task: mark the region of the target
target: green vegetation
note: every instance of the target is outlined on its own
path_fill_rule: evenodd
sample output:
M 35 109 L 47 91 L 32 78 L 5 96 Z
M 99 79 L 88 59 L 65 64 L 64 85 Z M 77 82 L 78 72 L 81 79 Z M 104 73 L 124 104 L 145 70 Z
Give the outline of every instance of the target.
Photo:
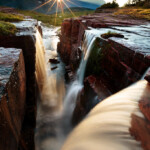
M 1 36 L 14 35 L 16 32 L 17 31 L 15 25 L 12 24 L 7 22 L 1 21 L 0 22 L 0 34 Z
M 132 6 L 136 7 L 145 8 L 150 8 L 150 0 L 128 0 L 127 5 L 126 3 L 125 7 L 132 7 L 130 6 L 134 7 Z
M 64 14 L 60 13 L 57 14 L 57 18 L 56 15 L 56 14 L 47 15 L 45 14 L 35 12 L 31 11 L 25 11 L 19 10 L 18 12 L 25 15 L 26 16 L 31 16 L 33 18 L 39 20 L 37 21 L 42 21 L 44 23 L 48 25 L 53 25 L 60 26 L 64 19 L 68 18 L 77 17 L 84 15 L 87 15 L 93 13 L 93 11 L 91 10 L 77 12 L 73 12 L 73 14 L 69 12 L 64 12 Z
M 22 21 L 23 20 L 23 16 L 18 15 L 14 14 L 4 13 L 0 12 L 0 36 L 4 36 L 13 35 L 16 33 L 17 29 L 16 29 L 15 25 L 14 25 L 8 22 L 18 21 Z
M 115 11 L 114 15 L 128 15 L 134 18 L 146 19 L 150 21 L 150 9 L 145 9 L 131 8 L 126 8 L 122 9 L 119 9 L 116 13 Z
M 23 16 L 18 15 L 14 14 L 16 15 L 7 13 L 1 13 L 0 11 L 0 20 L 3 21 L 11 22 L 16 21 L 22 21 L 23 20 Z
M 111 37 L 113 37 L 124 38 L 124 35 L 114 32 L 109 31 L 106 33 L 101 35 L 102 38 L 107 39 Z
M 115 1 L 117 0 L 113 0 L 112 4 L 111 2 L 105 4 L 100 7 L 100 9 L 105 9 L 118 8 L 119 6 L 119 4 Z

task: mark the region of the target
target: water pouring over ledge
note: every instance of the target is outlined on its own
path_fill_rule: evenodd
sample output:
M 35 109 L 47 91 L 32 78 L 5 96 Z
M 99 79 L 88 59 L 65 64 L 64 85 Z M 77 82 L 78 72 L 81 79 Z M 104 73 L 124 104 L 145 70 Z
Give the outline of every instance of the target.
M 71 123 L 71 118 L 76 102 L 78 96 L 83 87 L 83 83 L 85 70 L 90 53 L 92 49 L 93 44 L 96 38 L 97 37 L 89 32 L 85 33 L 84 41 L 82 47 L 85 56 L 82 57 L 82 60 L 76 76 L 76 80 L 72 82 L 68 89 L 69 89 L 64 100 L 64 105 L 63 100 L 65 94 L 64 83 L 64 78 L 63 65 L 62 63 L 58 64 L 57 69 L 53 71 L 51 71 L 50 67 L 48 62 L 49 58 L 57 58 L 61 61 L 57 55 L 56 49 L 56 45 L 59 40 L 56 34 L 58 29 L 51 29 L 43 26 L 43 36 L 44 46 L 43 44 L 41 36 L 38 31 L 36 34 L 37 39 L 36 43 L 37 53 L 36 74 L 40 90 L 41 100 L 39 103 L 38 107 L 36 137 L 35 135 L 36 141 L 36 150 L 48 150 L 52 149 L 59 150 L 63 143 L 66 137 L 72 128 Z M 56 42 L 54 45 L 54 41 Z
M 83 88 L 84 85 L 83 84 L 85 73 L 86 68 L 88 60 L 90 56 L 91 52 L 92 49 L 97 36 L 91 32 L 87 30 L 86 32 L 85 30 L 84 38 L 82 46 L 83 55 L 82 58 L 79 68 L 77 71 L 75 79 L 69 86 L 64 102 L 64 113 L 68 119 L 69 122 L 67 123 L 69 124 L 71 119 L 74 108 L 75 108 L 76 102 L 80 93 Z
M 86 62 L 90 54 L 90 52 L 96 36 L 92 34 L 90 33 L 92 32 L 85 32 L 85 37 L 82 48 L 84 52 L 86 57 L 82 60 L 78 71 L 76 76 L 76 80 L 69 86 L 66 98 L 65 97 L 64 105 L 62 104 L 63 109 L 57 109 L 54 106 L 56 105 L 50 105 L 50 107 L 45 107 L 41 106 L 39 116 L 39 125 L 37 128 L 36 140 L 38 150 L 42 149 L 46 150 L 55 149 L 55 150 L 60 149 L 67 135 L 71 130 L 72 129 L 69 123 L 70 123 L 71 116 L 78 96 L 83 87 L 83 82 L 84 74 L 85 70 L 82 69 L 82 67 L 86 67 Z M 118 144 L 124 143 L 122 144 L 126 145 L 127 144 L 129 140 L 129 144 L 133 145 L 134 147 L 134 143 L 137 149 L 141 149 L 139 147 L 139 143 L 134 141 L 134 138 L 129 136 L 121 136 L 122 140 L 118 140 Z M 122 107 L 126 109 L 126 107 L 124 107 L 124 101 L 122 104 L 122 102 L 113 107 L 113 108 L 117 110 L 112 110 L 112 106 L 108 107 L 108 109 L 110 108 L 109 112 L 116 115 L 117 113 L 114 112 L 120 112 L 120 109 L 116 108 L 118 107 Z M 122 120 L 123 119 L 124 121 L 124 116 L 119 123 L 125 127 L 125 132 L 122 133 L 125 133 L 128 129 L 129 125 L 130 118 L 123 122 Z M 110 133 L 106 133 L 110 136 L 112 132 L 117 133 L 120 135 L 119 131 L 115 132 L 113 128 Z M 134 103 L 132 104 L 131 104 L 134 108 L 138 108 L 138 103 Z M 108 138 L 105 142 L 109 141 L 113 143 L 112 139 Z M 103 109 L 106 114 L 108 110 Z M 113 127 L 113 123 L 110 123 L 110 126 Z M 53 74 L 52 71 L 48 74 L 50 75 Z M 121 113 L 122 115 L 126 114 L 126 112 Z M 137 113 L 138 115 L 143 117 L 141 114 Z M 131 105 L 129 104 L 131 103 L 127 104 L 127 107 Z M 112 121 L 108 117 L 108 121 Z M 66 101 L 67 99 L 66 99 L 68 95 L 68 101 Z M 46 104 L 44 104 L 44 106 L 49 106 Z M 106 109 L 108 105 L 109 104 L 106 104 Z M 55 86 L 57 82 L 54 82 Z M 57 97 L 53 98 L 57 100 Z M 131 112 L 132 111 L 132 107 L 128 107 L 131 108 Z M 108 123 L 106 118 L 106 124 Z M 71 144 L 73 145 L 70 141 L 69 145 Z M 44 113 L 42 112 L 43 110 L 44 108 Z M 128 122 L 126 123 L 124 125 L 124 122 Z M 125 139 L 125 143 L 121 141 L 124 141 Z M 99 123 L 104 121 L 99 120 L 101 121 Z M 116 121 L 115 117 L 114 121 Z M 86 130 L 85 128 L 85 132 L 86 134 Z M 56 89 L 58 88 L 53 88 Z M 57 111 L 60 110 L 62 111 Z M 82 128 L 81 131 L 83 130 Z M 93 136 L 88 136 L 91 137 Z M 73 141 L 75 140 L 74 138 Z
M 49 61 L 50 58 L 55 58 L 60 59 L 56 51 L 57 43 L 59 41 L 55 31 L 59 30 L 54 28 L 53 29 L 49 28 L 43 26 L 43 40 L 42 38 L 38 31 L 37 30 L 36 37 L 36 47 L 37 51 L 36 58 L 37 59 L 36 64 L 36 75 L 39 87 L 40 93 L 40 98 L 38 102 L 37 119 L 37 125 L 36 129 L 35 140 L 36 150 L 59 150 L 65 139 L 64 130 L 61 126 L 61 123 L 63 119 L 62 116 L 63 98 L 65 94 L 64 75 L 63 67 L 63 63 L 57 64 L 57 69 L 52 71 L 51 68 L 55 64 L 50 64 Z
M 150 100 L 150 85 L 144 79 L 135 84 L 106 99 L 97 105 L 90 113 L 83 122 L 78 125 L 70 135 L 63 147 L 62 150 L 74 150 L 78 149 L 93 150 L 101 150 L 99 149 L 106 150 L 142 150 L 142 143 L 136 140 L 132 133 L 137 132 L 134 134 L 138 136 L 139 132 L 143 133 L 140 138 L 145 135 L 149 137 L 147 131 L 147 127 L 145 124 L 147 120 L 139 108 L 139 102 L 142 100 Z M 149 140 L 148 138 L 144 138 L 148 140 L 143 142 L 148 144 Z

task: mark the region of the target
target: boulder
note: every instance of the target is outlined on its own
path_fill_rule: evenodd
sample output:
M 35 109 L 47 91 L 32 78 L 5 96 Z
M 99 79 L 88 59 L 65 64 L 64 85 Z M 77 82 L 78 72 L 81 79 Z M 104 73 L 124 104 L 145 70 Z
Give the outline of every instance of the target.
M 56 59 L 49 59 L 49 62 L 55 64 L 57 64 L 61 62 Z

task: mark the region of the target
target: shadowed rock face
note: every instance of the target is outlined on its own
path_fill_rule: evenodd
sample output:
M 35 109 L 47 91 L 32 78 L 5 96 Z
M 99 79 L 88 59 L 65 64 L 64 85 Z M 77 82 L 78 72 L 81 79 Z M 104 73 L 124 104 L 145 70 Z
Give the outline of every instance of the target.
M 145 76 L 145 78 L 150 84 L 150 67 L 149 69 Z
M 34 34 L 36 33 L 37 28 L 37 22 L 36 20 L 28 19 L 27 20 L 20 22 L 14 23 L 16 26 L 18 30 L 18 33 L 14 36 L 6 36 L 0 37 L 0 46 L 8 48 L 13 48 L 11 47 L 22 49 L 24 57 L 25 65 L 26 85 L 26 98 L 24 106 L 26 108 L 21 129 L 20 137 L 19 142 L 17 145 L 20 150 L 31 150 L 35 149 L 34 140 L 34 131 L 36 124 L 36 87 L 35 68 L 35 58 L 36 50 L 35 45 L 36 39 Z
M 20 135 L 26 107 L 25 108 L 26 100 L 26 79 L 25 68 L 24 59 L 23 55 L 22 50 L 11 48 L 8 49 L 4 48 L 0 48 L 0 100 L 0 140 L 1 138 L 0 145 L 0 149 L 7 150 L 14 149 L 18 149 L 19 142 L 20 138 Z

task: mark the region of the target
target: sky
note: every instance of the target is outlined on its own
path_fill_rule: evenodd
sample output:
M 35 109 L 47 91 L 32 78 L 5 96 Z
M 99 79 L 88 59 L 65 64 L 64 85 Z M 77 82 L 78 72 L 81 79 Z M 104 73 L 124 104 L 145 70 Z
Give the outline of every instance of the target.
M 101 0 L 81 0 L 81 1 L 93 3 L 98 4 L 100 4 Z M 123 6 L 127 1 L 128 0 L 116 0 L 119 5 L 119 6 Z M 112 2 L 112 0 L 104 0 L 107 2 Z

